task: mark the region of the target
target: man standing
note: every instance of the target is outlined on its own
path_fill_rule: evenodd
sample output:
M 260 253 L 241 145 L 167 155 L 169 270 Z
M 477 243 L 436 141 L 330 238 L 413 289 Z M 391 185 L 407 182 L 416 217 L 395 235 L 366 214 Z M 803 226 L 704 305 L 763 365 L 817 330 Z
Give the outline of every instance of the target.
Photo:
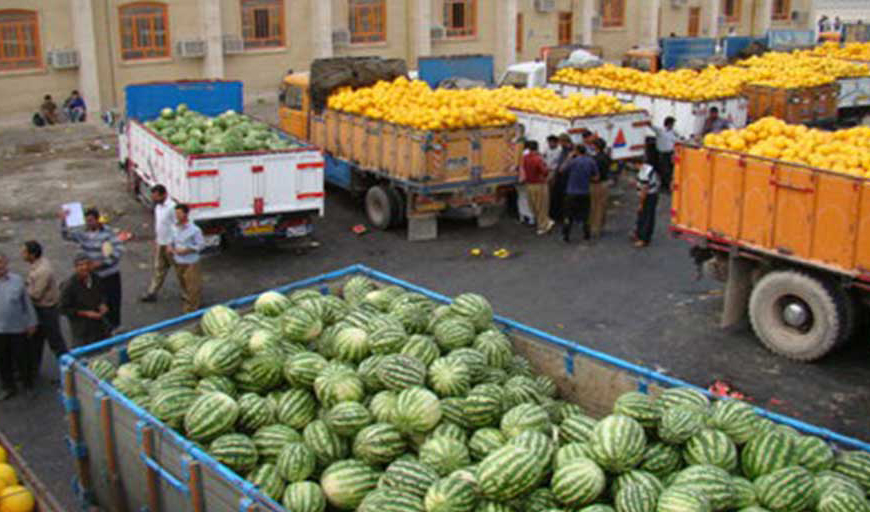
M 543 235 L 550 231 L 555 224 L 549 215 L 550 203 L 548 181 L 548 172 L 546 164 L 538 151 L 538 141 L 527 141 L 526 145 L 528 152 L 523 158 L 523 166 L 524 178 L 530 204 L 534 213 L 537 227 L 537 235 Z
M 38 321 L 38 326 L 36 332 L 30 341 L 34 346 L 34 374 L 38 375 L 44 346 L 47 342 L 55 357 L 59 357 L 67 352 L 66 344 L 61 331 L 59 314 L 60 290 L 52 265 L 43 254 L 42 245 L 35 241 L 28 241 L 23 245 L 22 252 L 23 258 L 30 266 L 26 279 L 27 292 L 35 308 Z
M 597 178 L 595 178 L 590 186 L 590 199 L 591 203 L 590 212 L 590 225 L 592 238 L 596 240 L 600 238 L 605 223 L 610 184 L 610 173 L 611 159 L 608 153 L 606 143 L 602 138 L 596 137 L 593 142 L 596 149 L 594 156 L 597 168 Z
M 560 151 L 553 180 L 551 194 L 550 193 L 551 201 L 549 212 L 551 218 L 558 222 L 564 220 L 564 200 L 567 181 L 566 166 L 573 156 L 574 146 L 570 136 L 564 132 L 559 138 Z
M 675 117 L 668 116 L 664 121 L 664 128 L 660 128 L 655 126 L 650 126 L 656 135 L 656 149 L 658 153 L 658 171 L 661 181 L 661 186 L 665 193 L 669 193 L 671 184 L 671 180 L 673 173 L 673 157 L 675 144 L 681 139 L 680 135 L 675 131 Z
M 80 253 L 74 258 L 75 272 L 63 285 L 61 296 L 61 311 L 69 321 L 73 336 L 73 346 L 82 346 L 102 340 L 110 335 L 111 327 L 108 321 L 109 308 L 104 293 L 100 277 L 91 270 L 94 264 L 86 253 Z
M 712 133 L 717 133 L 730 128 L 731 124 L 728 120 L 719 116 L 719 108 L 714 106 L 710 108 L 708 116 L 705 120 L 704 126 L 702 132 L 702 136 Z
M 27 390 L 32 390 L 35 382 L 35 375 L 31 373 L 33 368 L 31 351 L 32 345 L 25 339 L 35 333 L 37 324 L 36 312 L 27 294 L 25 281 L 19 276 L 8 271 L 8 257 L 0 252 L 0 382 L 3 388 L 0 392 L 0 400 L 5 400 L 17 394 L 13 371 L 16 365 Z
M 173 227 L 172 236 L 169 251 L 173 255 L 177 276 L 182 289 L 183 310 L 186 314 L 200 309 L 202 279 L 200 265 L 200 253 L 205 246 L 203 234 L 199 227 L 189 220 L 189 207 L 184 204 L 177 204 L 175 208 L 176 223 Z
M 562 153 L 562 149 L 559 144 L 559 138 L 555 135 L 549 135 L 547 138 L 547 148 L 544 152 L 543 156 L 548 169 L 550 181 L 552 182 L 559 165 L 559 161 Z
M 153 302 L 157 301 L 157 295 L 173 262 L 172 256 L 169 251 L 169 246 L 172 240 L 172 231 L 175 220 L 175 202 L 168 196 L 166 188 L 160 183 L 151 188 L 151 198 L 154 203 L 154 217 L 155 239 L 153 266 L 153 275 L 147 293 L 139 299 L 143 302 Z
M 102 288 L 109 311 L 107 319 L 113 331 L 117 329 L 121 322 L 122 287 L 119 264 L 123 250 L 123 246 L 112 229 L 101 222 L 99 210 L 89 208 L 85 213 L 86 225 L 84 230 L 70 231 L 63 223 L 61 233 L 64 239 L 77 243 L 94 265 L 93 270 L 100 279 Z M 64 211 L 63 218 L 67 216 Z
M 585 145 L 579 144 L 575 149 L 576 156 L 571 160 L 566 169 L 567 175 L 567 182 L 565 202 L 566 218 L 562 231 L 563 241 L 569 244 L 572 227 L 574 222 L 579 222 L 583 224 L 584 239 L 589 241 L 591 234 L 589 219 L 591 202 L 590 197 L 590 185 L 597 177 L 598 173 L 596 161 L 589 156 Z
M 653 236 L 660 184 L 658 175 L 654 168 L 648 164 L 643 164 L 638 175 L 638 182 L 639 202 L 635 234 L 635 247 L 639 248 L 643 248 L 649 245 Z

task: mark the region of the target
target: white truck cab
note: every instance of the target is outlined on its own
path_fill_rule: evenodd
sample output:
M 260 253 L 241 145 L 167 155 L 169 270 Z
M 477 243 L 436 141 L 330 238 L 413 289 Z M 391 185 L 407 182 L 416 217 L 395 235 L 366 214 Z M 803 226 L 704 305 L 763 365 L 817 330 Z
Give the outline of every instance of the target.
M 547 78 L 547 71 L 546 64 L 542 61 L 529 61 L 510 65 L 502 76 L 498 84 L 500 86 L 512 86 L 518 88 L 525 88 L 542 87 L 546 86 Z

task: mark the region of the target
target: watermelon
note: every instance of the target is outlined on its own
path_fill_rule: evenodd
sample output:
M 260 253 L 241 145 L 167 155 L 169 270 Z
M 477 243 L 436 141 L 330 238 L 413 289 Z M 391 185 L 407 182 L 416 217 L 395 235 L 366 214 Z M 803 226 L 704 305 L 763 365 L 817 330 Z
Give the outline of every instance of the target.
M 364 295 L 363 301 L 374 306 L 379 310 L 383 312 L 387 312 L 394 299 L 395 299 L 404 293 L 403 289 L 397 286 L 387 286 L 370 291 Z
M 480 427 L 493 426 L 497 425 L 502 414 L 502 410 L 503 394 L 501 389 L 497 387 L 493 390 L 478 387 L 470 392 L 464 401 L 464 412 L 468 423 L 474 427 Z
M 342 289 L 343 298 L 351 305 L 355 305 L 363 301 L 363 300 L 368 293 L 376 289 L 375 283 L 368 278 L 363 276 L 353 276 L 344 285 Z
M 796 442 L 795 446 L 796 450 L 796 462 L 812 472 L 816 472 L 833 468 L 835 460 L 834 452 L 828 444 L 823 440 L 819 438 L 811 436 L 800 436 Z
M 200 395 L 200 393 L 192 389 L 186 388 L 166 388 L 157 392 L 152 399 L 150 410 L 154 416 L 165 423 L 173 429 L 177 429 L 181 426 L 187 411 Z
M 293 307 L 284 312 L 280 318 L 283 334 L 289 341 L 301 343 L 306 343 L 312 341 L 321 334 L 323 327 L 321 320 L 306 310 L 298 307 Z
M 589 459 L 579 458 L 566 463 L 554 472 L 551 483 L 551 489 L 559 501 L 564 505 L 573 507 L 586 505 L 596 500 L 603 491 L 606 485 L 606 480 L 604 472 L 596 463 Z
M 406 332 L 401 324 L 394 325 L 388 324 L 374 329 L 368 336 L 370 348 L 373 354 L 390 354 L 400 351 L 407 341 L 408 337 Z
M 360 378 L 353 369 L 340 365 L 329 365 L 320 372 L 314 382 L 314 390 L 317 398 L 324 407 L 330 408 L 336 404 L 346 401 L 361 401 L 365 393 L 364 386 Z
M 233 397 L 237 394 L 235 383 L 230 379 L 226 377 L 214 375 L 201 379 L 197 385 L 196 390 L 203 392 L 212 392 L 214 391 L 223 393 Z
M 492 452 L 481 461 L 476 470 L 476 476 L 478 483 L 478 491 L 485 498 L 497 501 L 509 501 L 525 494 L 537 486 L 545 474 L 536 458 L 536 453 L 524 447 L 508 444 Z
M 282 478 L 289 482 L 300 482 L 312 475 L 316 467 L 316 458 L 314 453 L 307 445 L 302 442 L 292 442 L 285 445 L 279 453 L 276 462 L 276 467 Z
M 303 429 L 312 421 L 317 417 L 317 403 L 315 399 L 309 391 L 301 389 L 291 389 L 280 396 L 275 411 L 275 419 L 280 423 L 291 427 L 295 429 Z
M 478 383 L 482 378 L 486 369 L 486 356 L 481 352 L 475 349 L 468 347 L 459 348 L 451 350 L 446 357 L 452 359 L 456 359 L 462 362 L 468 367 L 471 374 L 472 383 Z
M 202 377 L 215 375 L 224 376 L 230 376 L 240 367 L 243 357 L 243 349 L 238 345 L 225 338 L 221 339 L 210 339 L 203 343 L 198 349 L 194 357 L 194 369 L 196 373 Z
M 713 510 L 726 510 L 734 500 L 734 490 L 732 477 L 728 472 L 719 467 L 710 465 L 697 465 L 688 467 L 678 473 L 670 486 L 676 488 L 685 488 L 701 494 L 707 498 Z
M 613 413 L 627 416 L 636 420 L 644 427 L 649 428 L 655 428 L 661 416 L 661 411 L 656 402 L 650 395 L 643 393 L 633 391 L 622 394 L 615 402 L 613 408 Z
M 736 509 L 742 509 L 757 505 L 758 503 L 757 497 L 754 485 L 751 481 L 741 477 L 733 476 L 732 480 L 733 498 L 729 508 Z
M 185 414 L 183 422 L 186 434 L 189 439 L 202 442 L 210 441 L 225 433 L 231 432 L 239 415 L 239 406 L 230 396 L 219 392 L 209 392 L 203 394 L 195 400 Z
M 244 348 L 247 353 L 253 355 L 270 355 L 280 357 L 283 351 L 282 344 L 278 332 L 266 329 L 255 329 L 250 335 Z
M 421 498 L 409 495 L 393 490 L 375 490 L 366 495 L 359 507 L 355 510 L 358 512 L 426 512 Z
M 116 368 L 112 363 L 104 359 L 93 359 L 88 364 L 88 369 L 100 380 L 112 380 L 116 375 Z
M 433 332 L 435 340 L 442 350 L 448 351 L 459 348 L 468 346 L 472 344 L 476 335 L 474 325 L 469 321 L 462 318 L 450 317 L 438 322 L 435 326 Z
M 440 356 L 440 349 L 432 337 L 416 334 L 409 337 L 407 341 L 401 348 L 400 353 L 417 359 L 427 366 Z
M 133 362 L 137 362 L 145 356 L 149 352 L 155 349 L 162 348 L 165 340 L 164 336 L 158 333 L 145 333 L 134 338 L 128 343 L 126 349 L 127 357 Z
M 253 434 L 252 439 L 258 451 L 261 461 L 271 462 L 275 462 L 284 446 L 290 443 L 302 441 L 302 437 L 296 430 L 284 425 L 276 424 L 262 427 Z
M 523 376 L 531 378 L 536 376 L 529 360 L 522 356 L 518 355 L 514 355 L 514 356 L 506 369 L 510 377 Z
M 534 380 L 541 394 L 546 397 L 551 399 L 555 399 L 558 393 L 558 389 L 554 380 L 548 376 L 542 375 L 537 375 Z M 557 412 L 561 411 L 561 407 L 557 407 Z M 560 415 L 558 419 L 561 419 Z
M 492 307 L 488 300 L 482 296 L 474 293 L 464 293 L 454 298 L 450 306 L 451 313 L 465 318 L 471 322 L 476 329 L 483 330 L 490 326 L 493 321 L 493 312 Z
M 585 443 L 591 440 L 597 421 L 589 417 L 582 414 L 575 414 L 565 419 L 560 426 L 559 431 L 560 438 L 564 442 L 581 442 Z
M 655 475 L 660 478 L 677 471 L 682 467 L 682 454 L 679 448 L 662 442 L 656 442 L 647 445 L 641 462 L 639 468 Z
M 246 436 L 241 434 L 229 433 L 220 436 L 213 440 L 209 446 L 208 451 L 210 455 L 220 462 L 238 473 L 253 469 L 256 465 L 258 457 L 256 447 L 252 440 Z
M 732 473 L 737 467 L 737 450 L 735 445 L 725 433 L 714 429 L 703 429 L 687 441 L 684 447 L 684 457 L 687 464 L 692 465 L 699 465 L 708 464 L 720 467 Z
M 390 354 L 384 358 L 382 362 L 378 365 L 377 374 L 380 381 L 386 389 L 394 391 L 400 391 L 407 388 L 424 386 L 426 379 L 427 368 L 419 360 L 409 356 L 398 354 Z
M 465 396 L 468 392 L 471 386 L 471 374 L 467 365 L 462 361 L 456 358 L 446 358 L 442 357 L 434 361 L 428 368 L 428 379 L 429 387 L 441 397 L 460 396 Z
M 449 421 L 465 429 L 469 429 L 473 426 L 466 420 L 466 407 L 464 398 L 456 397 L 448 397 L 440 399 L 440 406 L 444 420 Z
M 170 370 L 156 378 L 152 386 L 152 392 L 155 390 L 183 387 L 184 388 L 194 389 L 198 384 L 198 378 L 190 371 L 182 369 Z
M 329 503 L 335 507 L 344 510 L 352 510 L 358 507 L 368 493 L 375 489 L 378 481 L 378 473 L 369 466 L 359 460 L 349 459 L 335 462 L 325 469 L 320 480 L 322 490 Z
M 813 475 L 801 466 L 787 466 L 762 475 L 754 481 L 759 504 L 772 512 L 798 512 L 803 510 L 812 503 Z
M 237 312 L 226 306 L 222 305 L 218 305 L 212 307 L 205 311 L 200 321 L 200 326 L 203 332 L 208 336 L 215 338 L 229 336 L 237 324 L 241 319 Z
M 538 385 L 534 379 L 530 377 L 520 375 L 509 378 L 504 385 L 506 406 L 510 408 L 523 403 L 528 403 L 537 404 L 542 402 L 543 398 Z
M 413 303 L 405 303 L 391 309 L 390 314 L 396 317 L 400 322 L 407 333 L 412 334 L 417 334 L 424 333 L 428 325 L 429 317 L 429 310 L 425 307 L 419 304 Z
M 254 393 L 247 393 L 242 395 L 238 398 L 239 414 L 237 421 L 236 427 L 240 430 L 247 432 L 253 432 L 262 427 L 273 423 L 275 419 L 275 411 L 270 402 L 264 398 Z
M 638 465 L 642 459 L 646 444 L 646 438 L 642 426 L 634 419 L 621 415 L 610 415 L 598 422 L 595 427 L 589 441 L 590 458 L 606 470 L 617 473 L 626 471 Z
M 589 458 L 588 446 L 584 443 L 576 442 L 572 442 L 561 445 L 555 455 L 553 462 L 553 469 L 557 469 L 563 466 L 569 462 L 581 458 Z
M 526 430 L 535 430 L 548 435 L 551 431 L 552 425 L 548 415 L 544 409 L 538 405 L 527 403 L 523 403 L 507 411 L 502 417 L 500 424 L 500 428 L 503 434 L 509 439 L 514 437 Z
M 337 404 L 326 413 L 323 418 L 327 425 L 340 436 L 351 438 L 355 436 L 359 431 L 373 422 L 372 415 L 366 407 L 359 402 L 350 401 Z
M 180 330 L 182 331 L 177 331 L 167 336 L 162 346 L 174 354 L 183 348 L 196 345 L 199 342 L 200 338 L 194 334 L 188 331 Z
M 358 363 L 370 355 L 370 344 L 368 336 L 365 330 L 355 327 L 343 327 L 334 334 L 332 341 L 332 349 L 337 360 L 353 363 Z
M 288 510 L 294 512 L 324 512 L 326 509 L 326 499 L 321 488 L 317 483 L 311 482 L 299 482 L 289 484 L 284 492 L 282 500 L 282 505 Z
M 655 512 L 659 494 L 645 486 L 637 484 L 630 484 L 621 488 L 614 498 L 614 504 L 617 512 Z
M 393 422 L 401 431 L 407 434 L 425 433 L 433 429 L 439 422 L 442 416 L 441 405 L 436 395 L 424 388 L 418 387 L 413 387 L 401 391 L 397 396 L 395 409 L 393 415 Z
M 795 448 L 796 437 L 778 430 L 770 430 L 759 434 L 748 442 L 744 447 L 741 453 L 741 465 L 743 473 L 747 478 L 754 479 L 758 477 L 792 465 L 797 462 L 797 454 Z
M 498 330 L 490 329 L 482 332 L 476 336 L 472 346 L 486 356 L 486 361 L 489 366 L 503 369 L 507 367 L 511 361 L 513 356 L 513 347 L 508 337 Z
M 538 488 L 530 493 L 523 501 L 522 506 L 522 510 L 530 512 L 544 512 L 559 508 L 558 507 L 558 501 L 554 493 L 548 488 Z
M 285 488 L 285 484 L 278 472 L 274 464 L 266 463 L 260 465 L 247 475 L 246 479 L 262 492 L 275 501 L 280 501 L 283 495 Z
M 277 387 L 283 382 L 282 367 L 282 360 L 272 355 L 259 355 L 243 360 L 238 370 L 233 376 L 239 390 L 243 392 L 250 392 L 265 393 Z
M 866 493 L 870 493 L 870 453 L 859 451 L 846 451 L 839 454 L 835 463 L 834 470 L 853 479 L 860 484 Z
M 358 364 L 357 373 L 368 392 L 375 392 L 383 390 L 384 386 L 377 373 L 380 365 L 387 356 L 382 354 L 376 354 L 368 357 Z
M 315 289 L 309 288 L 304 289 L 300 289 L 294 290 L 287 295 L 288 299 L 293 306 L 303 301 L 313 299 L 318 299 L 323 296 L 321 292 Z
M 456 440 L 465 444 L 468 442 L 468 433 L 464 428 L 454 423 L 444 420 L 443 420 L 429 433 L 428 437 L 444 436 Z
M 507 443 L 507 439 L 501 431 L 495 428 L 481 428 L 474 432 L 468 442 L 468 447 L 470 454 L 474 460 L 480 460 Z
M 382 391 L 373 396 L 369 404 L 369 410 L 376 421 L 380 422 L 393 423 L 395 414 L 398 395 L 394 392 L 390 391 Z
M 704 426 L 705 422 L 703 414 L 694 406 L 675 406 L 665 410 L 662 414 L 658 427 L 658 435 L 661 440 L 670 444 L 681 444 L 686 442 L 693 436 L 700 432 Z
M 261 315 L 269 317 L 278 317 L 291 307 L 292 303 L 287 297 L 277 292 L 271 291 L 261 293 L 254 302 L 254 311 Z
M 865 497 L 846 491 L 834 491 L 822 497 L 816 509 L 819 512 L 870 512 L 870 503 Z
M 452 476 L 440 479 L 429 488 L 425 496 L 425 510 L 428 512 L 473 512 L 478 499 L 476 493 L 475 486 L 470 482 L 458 477 Z
M 665 390 L 658 398 L 656 402 L 659 409 L 664 412 L 673 407 L 680 406 L 693 408 L 701 412 L 706 412 L 710 405 L 709 399 L 700 391 L 695 389 L 683 387 L 677 387 Z
M 479 504 L 475 510 L 475 512 L 516 512 L 516 509 L 505 504 L 497 502 L 491 501 L 480 501 Z M 557 508 L 553 508 L 546 511 L 547 512 L 563 512 L 562 510 Z
M 720 400 L 713 405 L 711 415 L 708 421 L 709 425 L 727 434 L 736 444 L 740 445 L 744 444 L 755 436 L 757 427 L 756 423 L 759 418 L 752 407 L 744 402 L 733 400 Z
M 143 379 L 136 377 L 119 375 L 112 380 L 111 384 L 120 392 L 130 398 L 148 396 L 148 388 L 146 383 Z
M 406 450 L 406 444 L 400 431 L 392 425 L 387 423 L 375 423 L 361 429 L 355 436 L 352 449 L 353 456 L 370 465 L 378 465 L 390 463 Z
M 172 370 L 181 369 L 188 370 L 192 372 L 194 371 L 193 361 L 199 346 L 199 342 L 182 348 L 175 352 L 173 361 L 170 368 Z
M 139 363 L 126 363 L 119 366 L 116 372 L 116 377 L 129 377 L 142 378 L 140 367 Z
M 710 512 L 713 510 L 708 499 L 701 493 L 693 489 L 685 487 L 671 487 L 664 490 L 659 497 L 656 509 L 657 512 Z
M 464 443 L 447 437 L 433 437 L 426 441 L 419 449 L 419 457 L 421 462 L 433 468 L 442 477 L 471 463 L 470 456 L 467 448 Z
M 426 494 L 428 489 L 435 483 L 438 478 L 438 474 L 429 466 L 420 462 L 412 460 L 397 460 L 391 463 L 381 477 L 378 486 L 380 488 L 397 490 L 406 494 L 412 495 L 422 499 Z
M 314 352 L 305 351 L 291 355 L 286 360 L 283 367 L 283 375 L 285 380 L 292 386 L 307 388 L 313 388 L 314 381 L 319 373 L 327 366 L 328 362 L 323 356 Z
M 305 443 L 314 453 L 320 466 L 326 466 L 344 458 L 349 452 L 347 442 L 330 429 L 323 420 L 315 420 L 308 424 L 303 431 L 303 439 Z
M 323 300 L 323 296 L 318 295 L 317 297 L 312 297 L 297 301 L 294 305 L 295 307 L 306 311 L 321 322 L 322 326 L 325 325 L 325 319 L 327 315 L 327 308 L 326 304 Z

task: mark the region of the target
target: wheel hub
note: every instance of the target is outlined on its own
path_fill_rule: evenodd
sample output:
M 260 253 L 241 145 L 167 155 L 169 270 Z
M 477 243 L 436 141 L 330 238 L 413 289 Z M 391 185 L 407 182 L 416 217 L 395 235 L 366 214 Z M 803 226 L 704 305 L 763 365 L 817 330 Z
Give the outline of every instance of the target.
M 810 317 L 810 313 L 807 306 L 797 301 L 790 301 L 783 309 L 782 313 L 784 322 L 791 327 L 800 328 L 804 326 L 808 321 Z

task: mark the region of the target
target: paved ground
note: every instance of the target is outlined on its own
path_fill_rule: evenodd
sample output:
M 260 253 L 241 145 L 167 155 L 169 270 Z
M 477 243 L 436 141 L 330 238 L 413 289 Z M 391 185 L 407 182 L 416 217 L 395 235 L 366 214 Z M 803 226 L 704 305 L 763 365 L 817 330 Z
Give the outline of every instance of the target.
M 438 242 L 407 243 L 401 231 L 354 236 L 350 228 L 363 220 L 359 206 L 341 192 L 330 191 L 326 216 L 317 223 L 317 235 L 322 247 L 300 255 L 290 250 L 239 248 L 209 258 L 205 264 L 205 299 L 218 302 L 359 262 L 449 295 L 474 290 L 489 296 L 500 314 L 705 387 L 716 379 L 726 380 L 764 406 L 866 440 L 870 439 L 870 372 L 866 344 L 855 343 L 817 365 L 797 365 L 767 354 L 746 329 L 726 333 L 715 327 L 722 298 L 719 284 L 709 281 L 695 281 L 685 245 L 666 236 L 667 204 L 660 206 L 660 224 L 654 245 L 644 252 L 631 249 L 625 236 L 631 224 L 634 199 L 630 193 L 614 209 L 607 237 L 595 246 L 566 246 L 554 237 L 539 237 L 507 218 L 494 228 L 479 230 L 471 223 L 456 222 L 442 223 Z M 124 181 L 115 168 L 111 149 L 86 145 L 104 133 L 96 129 L 83 138 L 64 142 L 64 151 L 22 156 L 13 143 L 0 146 L 8 158 L 0 171 L 0 250 L 16 255 L 21 242 L 34 237 L 46 243 L 47 255 L 67 274 L 73 248 L 61 241 L 52 214 L 63 201 L 79 200 L 102 207 L 111 214 L 113 225 L 134 233 L 123 261 L 125 303 L 124 328 L 143 326 L 177 314 L 180 308 L 177 285 L 171 277 L 158 305 L 141 305 L 133 299 L 147 287 L 150 228 L 149 214 L 124 194 Z M 42 478 L 69 508 L 75 506 L 71 490 L 72 463 L 64 444 L 65 426 L 57 394 L 48 380 L 56 376 L 57 367 L 47 354 L 43 367 L 40 394 L 34 399 L 17 398 L 0 404 L 0 427 L 18 446 Z M 472 258 L 467 252 L 477 246 L 489 254 L 503 246 L 514 254 L 510 259 Z M 15 270 L 24 271 L 24 264 L 16 261 Z

